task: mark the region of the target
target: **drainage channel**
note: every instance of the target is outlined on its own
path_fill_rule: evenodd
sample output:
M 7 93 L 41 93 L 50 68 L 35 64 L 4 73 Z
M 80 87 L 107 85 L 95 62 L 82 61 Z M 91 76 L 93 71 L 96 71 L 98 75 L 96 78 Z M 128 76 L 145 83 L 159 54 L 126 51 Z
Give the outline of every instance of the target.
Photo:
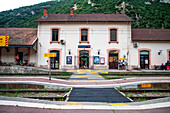
M 100 102 L 115 103 L 124 103 L 131 102 L 131 100 L 124 96 L 124 95 L 114 88 L 73 88 L 68 98 L 69 98 L 68 101 L 77 102 Z

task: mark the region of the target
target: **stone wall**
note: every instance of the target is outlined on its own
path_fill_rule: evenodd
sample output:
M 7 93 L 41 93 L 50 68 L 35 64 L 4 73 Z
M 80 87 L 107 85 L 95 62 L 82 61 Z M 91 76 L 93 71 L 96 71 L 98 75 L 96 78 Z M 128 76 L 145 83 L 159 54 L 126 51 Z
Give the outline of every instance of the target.
M 38 68 L 25 66 L 18 66 L 14 65 L 16 66 L 0 66 L 0 73 L 45 73 L 43 71 Z

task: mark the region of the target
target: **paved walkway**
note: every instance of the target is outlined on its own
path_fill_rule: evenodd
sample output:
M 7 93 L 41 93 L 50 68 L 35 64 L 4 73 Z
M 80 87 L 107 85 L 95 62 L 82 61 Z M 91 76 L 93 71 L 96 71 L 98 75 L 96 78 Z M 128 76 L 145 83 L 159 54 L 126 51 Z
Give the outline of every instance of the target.
M 170 107 L 164 108 L 143 110 L 113 110 L 115 109 L 111 110 L 98 110 L 92 109 L 94 110 L 80 109 L 82 110 L 78 109 L 48 109 L 32 108 L 24 107 L 8 106 L 0 106 L 0 113 L 169 113 L 170 109 Z
M 142 77 L 132 78 L 122 79 L 110 80 L 106 80 L 90 81 L 85 80 L 79 81 L 75 81 L 56 79 L 52 78 L 50 81 L 49 78 L 45 77 L 0 77 L 0 83 L 31 83 L 42 84 L 57 85 L 69 87 L 112 87 L 128 85 L 144 83 L 150 83 L 161 82 L 165 82 L 169 83 L 170 81 L 170 77 Z

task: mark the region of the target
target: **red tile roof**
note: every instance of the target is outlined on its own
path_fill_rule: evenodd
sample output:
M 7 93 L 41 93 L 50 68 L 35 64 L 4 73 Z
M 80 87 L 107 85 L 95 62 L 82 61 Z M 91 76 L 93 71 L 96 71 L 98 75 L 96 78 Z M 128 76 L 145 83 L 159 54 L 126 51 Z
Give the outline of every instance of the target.
M 131 18 L 124 14 L 74 14 L 73 18 L 72 16 L 71 18 L 70 14 L 48 14 L 48 16 L 46 17 L 41 17 L 35 21 L 38 22 L 132 22 L 133 20 Z
M 170 29 L 132 29 L 132 41 L 170 41 Z
M 0 28 L 0 35 L 5 35 L 9 36 L 9 45 L 33 45 L 34 42 L 37 38 L 37 28 Z

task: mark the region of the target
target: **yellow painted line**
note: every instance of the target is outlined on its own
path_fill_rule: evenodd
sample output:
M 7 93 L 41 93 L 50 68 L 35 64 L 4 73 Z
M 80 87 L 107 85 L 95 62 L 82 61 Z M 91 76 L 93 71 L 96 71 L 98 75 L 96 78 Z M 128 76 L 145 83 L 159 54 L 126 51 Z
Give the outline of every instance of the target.
M 77 70 L 67 70 L 69 71 L 65 71 L 68 72 L 75 72 Z
M 92 71 L 89 69 L 79 69 L 76 71 Z
M 87 80 L 90 81 L 97 81 L 95 80 Z
M 95 75 L 83 75 L 85 76 L 80 76 L 70 77 L 73 78 L 80 78 L 93 76 Z
M 116 106 L 129 106 L 129 104 L 121 103 L 108 103 L 109 105 Z
M 80 73 L 75 73 L 78 74 L 84 74 L 84 72 L 78 72 Z
M 65 105 L 83 105 L 77 102 L 70 102 Z
M 86 74 L 92 74 L 97 73 L 102 71 L 103 70 L 100 70 L 96 71 L 88 73 Z

